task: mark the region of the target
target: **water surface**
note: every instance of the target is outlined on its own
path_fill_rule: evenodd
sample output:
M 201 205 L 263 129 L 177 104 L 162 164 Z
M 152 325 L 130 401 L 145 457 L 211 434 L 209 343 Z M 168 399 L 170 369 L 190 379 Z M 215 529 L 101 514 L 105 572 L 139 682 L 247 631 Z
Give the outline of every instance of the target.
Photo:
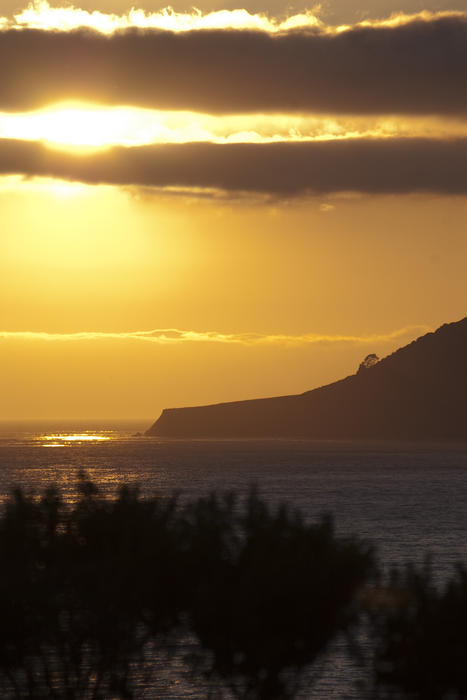
M 254 483 L 270 503 L 287 502 L 300 509 L 311 522 L 325 513 L 333 513 L 338 533 L 359 535 L 374 544 L 384 565 L 390 566 L 410 560 L 420 562 L 430 552 L 436 579 L 442 582 L 458 560 L 467 562 L 467 444 L 429 444 L 289 441 L 277 440 L 165 440 L 134 435 L 148 428 L 147 423 L 111 423 L 70 422 L 48 424 L 32 423 L 0 424 L 0 500 L 4 500 L 15 485 L 36 492 L 53 483 L 58 485 L 70 502 L 75 497 L 76 475 L 83 468 L 106 494 L 113 495 L 121 484 L 140 485 L 142 495 L 170 495 L 177 490 L 186 499 L 217 491 L 232 490 L 244 496 Z M 362 698 L 355 685 L 359 672 L 340 651 L 330 661 L 331 672 L 324 675 L 318 698 Z M 198 688 L 189 684 L 174 685 L 168 681 L 156 690 L 147 689 L 145 696 L 170 698 L 203 697 Z

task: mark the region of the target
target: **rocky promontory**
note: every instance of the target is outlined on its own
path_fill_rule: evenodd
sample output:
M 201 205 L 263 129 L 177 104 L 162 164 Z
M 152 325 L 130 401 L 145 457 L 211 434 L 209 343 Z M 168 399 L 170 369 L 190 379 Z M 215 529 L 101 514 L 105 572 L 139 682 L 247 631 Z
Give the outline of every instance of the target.
M 327 439 L 396 439 L 423 440 L 467 439 L 467 317 L 460 321 L 443 325 L 437 331 L 427 334 L 379 361 L 374 355 L 368 356 L 357 373 L 334 383 L 297 395 L 234 402 L 194 407 L 165 409 L 148 431 L 147 435 L 178 438 L 292 438 Z

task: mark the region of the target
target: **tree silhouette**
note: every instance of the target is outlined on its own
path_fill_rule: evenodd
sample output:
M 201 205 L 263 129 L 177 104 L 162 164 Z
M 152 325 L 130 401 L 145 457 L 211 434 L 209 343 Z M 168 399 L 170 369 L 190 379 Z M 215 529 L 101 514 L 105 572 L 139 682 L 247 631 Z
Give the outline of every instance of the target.
M 403 573 L 394 574 L 388 588 L 388 603 L 371 613 L 375 644 L 375 679 L 376 687 L 383 697 L 412 698 L 423 700 L 463 700 L 467 697 L 467 571 L 461 566 L 443 588 L 433 585 L 430 566 L 419 569 L 409 565 Z
M 358 369 L 358 373 L 359 373 L 366 370 L 373 366 L 379 362 L 379 356 L 374 353 L 370 353 L 372 354 L 368 354 L 360 364 Z
M 235 499 L 229 498 L 222 501 L 212 497 L 194 504 L 188 515 L 193 535 L 191 549 L 196 561 L 203 562 L 194 576 L 198 583 L 194 593 L 191 612 L 194 630 L 204 650 L 210 652 L 212 674 L 223 679 L 235 697 L 268 700 L 293 697 L 298 689 L 303 669 L 317 660 L 338 632 L 346 629 L 356 618 L 354 604 L 356 594 L 372 570 L 372 557 L 369 550 L 354 540 L 339 540 L 335 537 L 331 520 L 323 519 L 319 525 L 306 525 L 300 515 L 283 506 L 274 511 L 252 491 L 243 510 L 235 508 Z
M 149 640 L 154 646 L 176 624 L 179 604 L 176 582 L 179 569 L 176 546 L 175 501 L 140 500 L 136 491 L 124 487 L 114 501 L 101 498 L 95 486 L 82 478 L 79 488 L 80 498 L 72 511 L 66 509 L 56 491 L 50 489 L 39 502 L 17 490 L 0 523 L 0 554 L 4 565 L 0 579 L 0 670 L 5 694 L 20 698 L 133 698 L 134 667 L 141 664 L 143 651 Z
M 330 519 L 308 526 L 299 515 L 283 506 L 274 511 L 253 491 L 243 505 L 233 495 L 211 496 L 181 506 L 176 499 L 141 498 L 137 490 L 123 487 L 114 499 L 103 498 L 94 484 L 81 473 L 76 504 L 67 507 L 56 489 L 50 489 L 39 499 L 17 490 L 0 515 L 0 555 L 3 566 L 0 573 L 0 694 L 2 698 L 54 698 L 58 700 L 136 698 L 141 693 L 141 676 L 156 666 L 150 661 L 167 652 L 177 634 L 189 633 L 199 639 L 199 658 L 192 657 L 194 672 L 200 656 L 210 675 L 239 698 L 276 699 L 294 697 L 303 669 L 322 654 L 333 637 L 356 621 L 355 595 L 372 570 L 372 553 L 361 542 L 336 538 Z

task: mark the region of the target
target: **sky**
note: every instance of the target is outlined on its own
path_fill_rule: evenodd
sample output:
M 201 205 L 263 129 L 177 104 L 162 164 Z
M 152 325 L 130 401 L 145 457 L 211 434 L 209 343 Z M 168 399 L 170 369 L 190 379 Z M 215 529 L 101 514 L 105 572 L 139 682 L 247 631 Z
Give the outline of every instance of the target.
M 366 354 L 387 355 L 425 333 L 466 316 L 467 202 L 467 14 L 463 2 L 329 0 L 315 5 L 266 2 L 174 4 L 172 9 L 143 0 L 133 7 L 123 0 L 25 3 L 2 0 L 0 16 L 0 88 L 0 419 L 37 418 L 156 418 L 163 408 L 303 392 L 355 372 Z

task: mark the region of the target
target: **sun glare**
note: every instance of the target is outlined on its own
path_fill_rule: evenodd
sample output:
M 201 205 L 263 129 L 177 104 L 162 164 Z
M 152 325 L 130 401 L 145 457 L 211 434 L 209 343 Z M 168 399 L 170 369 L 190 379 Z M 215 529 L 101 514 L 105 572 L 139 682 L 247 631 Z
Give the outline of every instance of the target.
M 38 440 L 42 447 L 65 447 L 77 444 L 100 443 L 98 442 L 108 441 L 112 439 L 110 435 L 99 433 L 76 433 L 68 434 L 58 433 L 54 434 L 44 435 L 38 438 Z
M 4 138 L 10 138 L 49 142 L 53 144 L 80 147 L 100 147 L 116 143 L 126 144 L 125 134 L 134 133 L 136 124 L 128 125 L 131 110 L 119 110 L 117 115 L 110 109 L 101 109 L 79 104 L 57 106 L 36 112 L 0 115 L 0 136 Z
M 100 108 L 94 105 L 79 103 L 66 103 L 38 111 L 23 113 L 0 113 L 0 138 L 20 139 L 38 141 L 61 147 L 73 148 L 80 152 L 95 148 L 107 147 L 118 144 L 124 146 L 137 146 L 155 143 L 198 141 L 213 140 L 213 135 L 203 122 L 203 117 L 189 113 L 160 112 L 155 110 L 122 107 Z M 210 121 L 207 116 L 204 121 Z
M 59 180 L 54 178 L 38 177 L 25 177 L 21 175 L 12 175 L 8 176 L 0 176 L 0 194 L 11 193 L 21 191 L 21 192 L 52 194 L 62 198 L 74 197 L 81 195 L 88 194 L 93 191 L 92 186 L 82 183 L 71 181 Z M 101 190 L 106 186 L 100 185 Z
M 50 106 L 46 109 L 22 113 L 12 113 L 0 112 L 0 138 L 39 141 L 53 147 L 69 150 L 78 155 L 87 155 L 97 149 L 107 148 L 117 145 L 132 147 L 161 143 L 209 142 L 222 144 L 231 143 L 268 143 L 282 141 L 317 141 L 358 138 L 423 137 L 467 136 L 467 124 L 461 121 L 447 120 L 441 121 L 433 117 L 417 118 L 366 117 L 314 115 L 256 114 L 219 116 L 185 111 L 165 111 L 127 107 L 102 107 L 91 103 L 69 102 Z

